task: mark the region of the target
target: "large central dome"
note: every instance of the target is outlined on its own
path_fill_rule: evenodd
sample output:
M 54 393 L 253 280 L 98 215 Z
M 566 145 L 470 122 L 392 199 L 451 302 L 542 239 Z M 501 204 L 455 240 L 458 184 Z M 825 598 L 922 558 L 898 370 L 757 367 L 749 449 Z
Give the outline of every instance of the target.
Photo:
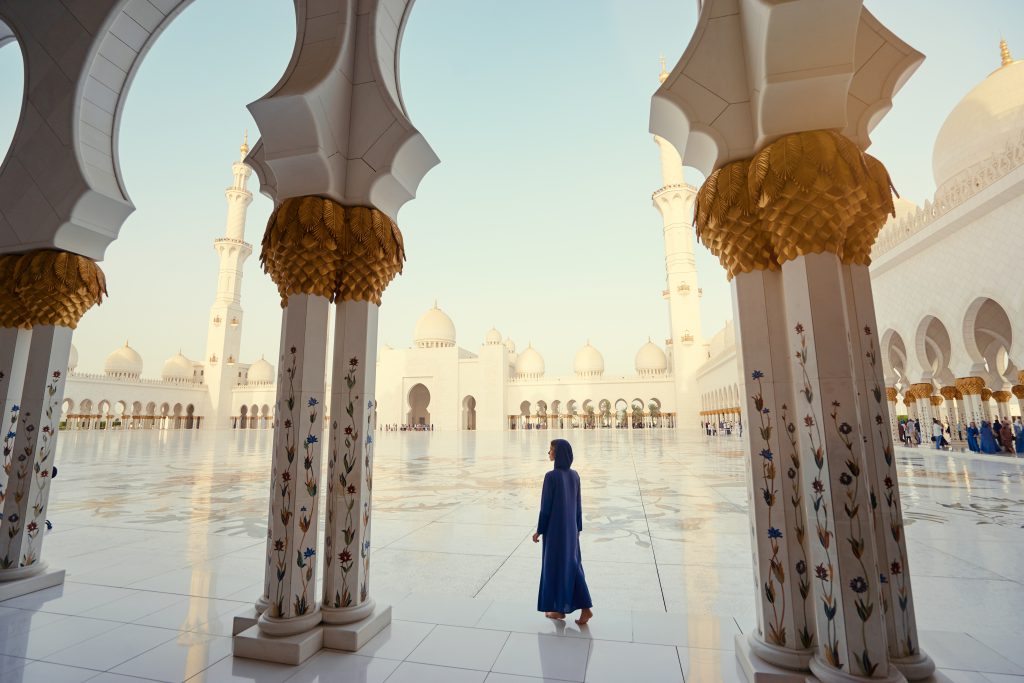
M 436 304 L 420 318 L 415 327 L 414 334 L 414 343 L 416 347 L 421 348 L 454 347 L 456 339 L 456 333 L 454 324 L 449 316 L 440 309 Z
M 968 169 L 1002 152 L 1019 141 L 1024 131 L 1024 61 L 1012 61 L 1004 45 L 1004 65 L 992 73 L 974 88 L 959 102 L 946 119 L 936 139 L 933 154 L 933 171 L 939 196 L 955 184 Z

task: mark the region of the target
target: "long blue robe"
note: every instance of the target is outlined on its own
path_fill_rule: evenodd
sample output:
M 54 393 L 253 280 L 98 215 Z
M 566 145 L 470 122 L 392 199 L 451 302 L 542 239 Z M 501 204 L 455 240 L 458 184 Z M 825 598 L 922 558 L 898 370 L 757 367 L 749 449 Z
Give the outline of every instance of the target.
M 560 439 L 552 442 L 555 448 L 555 467 L 545 475 L 537 530 L 543 540 L 542 564 L 537 609 L 543 612 L 571 613 L 579 609 L 593 607 L 583 569 L 578 536 L 582 529 L 582 516 L 579 474 L 570 468 L 573 458 L 571 446 L 567 441 Z
M 1014 423 L 1015 439 L 1015 449 L 1017 454 L 1024 454 L 1024 427 L 1022 427 L 1020 423 Z
M 995 441 L 994 435 L 991 427 L 987 421 L 983 421 L 980 430 L 980 439 L 981 451 L 988 454 L 994 454 L 999 452 L 1000 450 Z
M 979 452 L 978 435 L 979 431 L 976 426 L 970 425 L 966 431 L 966 436 L 969 450 L 973 452 Z

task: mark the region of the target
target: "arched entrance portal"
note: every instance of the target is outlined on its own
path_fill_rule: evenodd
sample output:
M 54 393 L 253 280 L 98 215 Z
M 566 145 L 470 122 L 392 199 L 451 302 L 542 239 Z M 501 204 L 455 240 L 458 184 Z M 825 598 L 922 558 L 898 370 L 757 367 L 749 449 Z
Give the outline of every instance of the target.
M 471 395 L 465 397 L 462 403 L 462 429 L 467 430 L 476 430 L 476 399 Z
M 425 427 L 430 425 L 430 415 L 428 408 L 430 401 L 430 393 L 426 386 L 419 382 L 411 388 L 408 395 L 409 412 L 407 414 L 407 423 L 411 425 L 422 425 Z

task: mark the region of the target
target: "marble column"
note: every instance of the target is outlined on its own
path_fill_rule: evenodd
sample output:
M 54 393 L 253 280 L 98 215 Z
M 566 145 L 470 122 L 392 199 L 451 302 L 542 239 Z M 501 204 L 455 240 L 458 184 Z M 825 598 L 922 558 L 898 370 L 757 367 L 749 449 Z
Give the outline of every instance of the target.
M 933 385 L 929 382 L 911 384 L 910 390 L 915 397 L 915 405 L 920 424 L 922 443 L 924 445 L 931 444 L 932 430 L 932 422 L 934 413 L 930 399 L 933 391 Z
M 781 275 L 780 271 L 757 270 L 736 275 L 733 279 L 737 344 L 743 380 L 744 399 L 751 419 L 745 431 L 749 462 L 747 480 L 753 557 L 756 576 L 756 606 L 757 628 L 747 639 L 754 654 L 775 666 L 806 671 L 814 654 L 814 604 L 811 597 L 812 568 L 807 553 L 807 523 L 804 508 L 804 486 L 801 475 L 806 468 L 797 433 L 798 416 L 795 410 Z
M 980 397 L 982 417 L 987 421 L 992 422 L 993 417 L 991 408 L 992 392 L 989 388 L 983 387 L 981 391 Z
M 372 430 L 376 408 L 375 392 L 378 316 L 378 305 L 364 301 L 346 301 L 337 303 L 335 320 L 329 449 L 322 614 L 325 624 L 354 624 L 368 619 L 375 614 L 375 601 L 370 595 L 371 530 L 374 440 Z M 325 646 L 354 650 L 390 623 L 390 607 L 376 608 L 377 618 L 365 628 L 329 629 L 325 632 Z M 343 635 L 353 642 L 335 644 Z
M 1024 419 L 1024 384 L 1017 384 L 1012 387 L 1012 392 L 1014 396 L 1018 399 L 1019 409 L 1023 421 Z
M 3 424 L 3 462 L 0 471 L 0 511 L 2 511 L 6 492 L 8 475 L 11 470 L 15 437 L 17 432 L 21 397 L 28 357 L 31 330 L 15 328 L 0 328 L 0 395 Z
M 1012 395 L 1009 391 L 1000 390 L 992 392 L 992 397 L 996 403 L 996 410 L 1000 421 L 1005 423 L 1011 421 L 1009 403 Z
M 972 422 L 976 427 L 980 428 L 983 417 L 983 412 L 981 400 L 981 393 L 984 387 L 984 380 L 980 377 L 973 376 L 971 377 L 957 378 L 956 383 L 956 388 L 960 391 L 963 396 L 964 414 L 964 420 L 968 428 Z
M 275 401 L 277 419 L 274 430 L 271 460 L 271 513 L 268 523 L 266 565 L 269 604 L 258 620 L 260 631 L 270 636 L 287 636 L 309 631 L 321 621 L 320 609 L 316 599 L 317 528 L 320 481 L 327 332 L 329 300 L 313 293 L 288 295 L 282 315 L 282 341 Z
M 845 291 L 843 266 L 835 253 L 807 254 L 785 262 L 782 267 L 787 320 L 791 325 L 789 344 L 796 395 L 801 450 L 812 455 L 812 461 L 802 471 L 808 521 L 815 531 L 809 550 L 814 570 L 812 591 L 816 608 L 817 652 L 810 668 L 822 680 L 841 680 L 848 672 L 867 679 L 881 674 L 883 680 L 898 680 L 888 666 L 889 655 L 873 516 L 870 502 L 871 484 L 863 444 L 870 436 L 870 425 L 862 418 L 858 392 L 858 377 L 853 370 L 851 339 L 858 331 L 848 314 L 849 294 Z
M 43 325 L 32 328 L 24 372 L 18 415 L 18 424 L 12 445 L 11 470 L 3 503 L 3 517 L 0 521 L 0 595 L 3 599 L 63 582 L 63 571 L 48 574 L 41 556 L 52 473 L 73 330 L 63 325 Z M 43 577 L 41 582 L 31 580 L 39 575 Z
M 959 441 L 957 430 L 958 425 L 961 420 L 961 413 L 962 407 L 957 399 L 957 389 L 953 386 L 944 386 L 940 388 L 939 392 L 944 400 L 944 404 L 950 429 L 950 441 Z
M 886 399 L 888 406 L 889 425 L 891 436 L 894 442 L 899 440 L 899 433 L 897 413 L 896 403 L 897 399 L 897 391 L 895 387 L 887 386 L 885 390 Z
M 854 363 L 854 376 L 858 383 L 859 407 L 871 511 L 878 567 L 878 588 L 881 595 L 882 615 L 885 623 L 889 662 L 909 680 L 920 680 L 931 676 L 935 668 L 934 662 L 920 650 L 908 561 L 898 478 L 894 456 L 894 437 L 890 426 L 894 420 L 885 413 L 890 407 L 887 400 L 883 400 L 883 373 L 874 302 L 868 265 L 844 265 L 846 299 L 850 324 L 851 358 L 859 359 L 859 363 Z

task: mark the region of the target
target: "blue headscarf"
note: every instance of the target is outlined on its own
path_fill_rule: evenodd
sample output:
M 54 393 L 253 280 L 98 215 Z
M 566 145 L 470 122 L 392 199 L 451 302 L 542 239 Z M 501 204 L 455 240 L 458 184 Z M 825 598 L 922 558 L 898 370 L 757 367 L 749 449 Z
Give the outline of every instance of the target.
M 556 439 L 551 442 L 555 450 L 554 468 L 559 469 L 570 469 L 573 459 L 573 454 L 571 446 L 569 442 L 563 439 Z

